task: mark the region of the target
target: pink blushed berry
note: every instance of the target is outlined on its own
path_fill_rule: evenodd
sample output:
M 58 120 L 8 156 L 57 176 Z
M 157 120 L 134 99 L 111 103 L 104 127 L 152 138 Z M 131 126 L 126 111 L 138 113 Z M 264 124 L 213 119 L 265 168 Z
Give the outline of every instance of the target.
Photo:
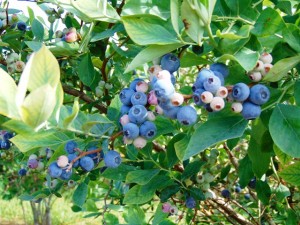
M 127 125 L 125 124 L 129 123 L 129 116 L 127 114 L 123 115 L 120 119 L 120 122 L 122 126 Z
M 144 81 L 139 81 L 136 85 L 136 90 L 137 92 L 141 92 L 146 93 L 147 92 L 149 87 L 148 85 L 149 84 Z
M 183 101 L 184 103 L 184 98 L 182 94 L 178 93 L 174 93 L 171 98 L 171 100 L 170 98 L 171 102 L 174 106 L 178 106 L 182 105 Z
M 134 138 L 133 144 L 136 148 L 141 149 L 145 147 L 147 143 L 147 140 L 144 138 L 139 136 L 139 138 L 138 136 L 135 140 Z
M 231 105 L 231 110 L 236 113 L 240 113 L 242 111 L 243 107 L 242 103 L 240 102 L 233 102 Z
M 70 43 L 75 42 L 77 41 L 78 37 L 76 32 L 68 32 L 65 36 L 65 38 L 66 42 Z
M 149 71 L 150 77 L 150 81 L 152 81 L 151 79 L 151 75 L 153 78 L 153 76 L 157 77 L 157 75 L 161 70 L 162 72 L 162 68 L 158 65 L 153 65 L 155 66 L 151 66 L 148 71 Z
M 156 117 L 154 113 L 152 111 L 148 111 L 147 114 L 147 119 L 150 121 L 154 121 Z
M 248 73 L 249 78 L 253 81 L 255 82 L 259 82 L 262 78 L 262 76 L 261 72 L 251 71 L 252 72 Z
M 272 63 L 273 60 L 272 55 L 266 52 L 265 52 L 261 54 L 260 59 L 263 63 L 268 64 Z
M 212 93 L 208 91 L 204 91 L 201 95 L 201 98 L 202 102 L 206 103 L 210 103 L 213 99 L 213 94 Z
M 25 63 L 22 61 L 16 61 L 15 64 L 15 70 L 18 72 L 22 72 L 23 71 L 25 67 Z
M 60 155 L 58 159 L 57 160 L 57 165 L 61 168 L 63 168 L 67 166 L 69 162 L 69 160 L 67 156 L 63 155 L 61 157 Z
M 158 103 L 157 98 L 155 94 L 154 90 L 151 90 L 148 95 L 148 104 L 153 105 L 157 105 Z
M 171 204 L 168 202 L 164 202 L 166 203 L 163 203 L 162 207 L 162 211 L 165 213 L 169 213 L 170 212 Z
M 253 70 L 256 71 L 262 71 L 264 68 L 264 63 L 260 60 L 258 60 L 256 64 L 256 65 Z
M 222 86 L 217 90 L 216 95 L 217 96 L 222 98 L 226 98 L 228 95 L 228 89 L 226 87 Z
M 212 111 L 219 111 L 224 108 L 225 104 L 224 99 L 220 97 L 214 97 L 210 103 L 210 107 L 214 110 Z

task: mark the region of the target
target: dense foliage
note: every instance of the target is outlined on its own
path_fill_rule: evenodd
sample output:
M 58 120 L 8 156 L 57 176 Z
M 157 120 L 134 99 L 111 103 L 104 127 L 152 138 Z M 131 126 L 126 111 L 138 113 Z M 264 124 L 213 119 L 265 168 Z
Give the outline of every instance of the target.
M 103 224 L 160 224 L 281 224 L 296 225 L 300 219 L 300 175 L 300 83 L 299 79 L 300 63 L 300 3 L 296 1 L 274 0 L 173 0 L 169 1 L 149 0 L 98 1 L 92 0 L 49 0 L 34 2 L 48 15 L 48 22 L 28 7 L 28 17 L 21 11 L 9 7 L 9 1 L 3 1 L 0 12 L 1 41 L 0 70 L 0 94 L 1 156 L 0 160 L 1 196 L 5 199 L 17 197 L 24 201 L 39 202 L 52 196 L 62 197 L 71 192 L 74 212 L 85 211 L 87 217 L 103 217 Z

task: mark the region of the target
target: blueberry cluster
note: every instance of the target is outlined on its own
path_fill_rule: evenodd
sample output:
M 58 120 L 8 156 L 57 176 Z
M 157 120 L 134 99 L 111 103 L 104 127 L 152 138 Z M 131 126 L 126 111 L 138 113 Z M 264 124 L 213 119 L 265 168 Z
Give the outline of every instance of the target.
M 19 54 L 13 52 L 9 54 L 8 53 L 6 60 L 7 66 L 7 70 L 9 74 L 17 73 L 21 73 L 24 69 L 25 68 L 25 64 L 24 62 L 20 60 L 20 58 Z
M 225 103 L 224 99 L 228 96 L 228 91 L 226 87 L 224 87 L 224 82 L 225 78 L 229 75 L 229 71 L 226 65 L 222 63 L 215 63 L 210 66 L 210 69 L 202 69 L 198 74 L 195 82 L 192 88 L 193 92 L 193 100 L 197 106 L 203 106 L 208 112 L 219 111 L 225 107 Z
M 113 88 L 113 85 L 104 81 L 99 81 L 98 85 L 95 89 L 95 95 L 98 97 L 102 97 L 104 92 L 104 88 L 105 89 L 109 90 Z
M 60 7 L 56 10 L 53 8 L 47 8 L 45 11 L 48 16 L 48 20 L 50 23 L 54 23 L 56 19 L 59 19 L 64 12 L 64 9 Z
M 233 86 L 231 94 L 231 97 L 234 101 L 231 106 L 232 111 L 237 113 L 241 113 L 244 118 L 248 120 L 251 120 L 256 118 L 260 116 L 261 112 L 261 105 L 265 104 L 269 99 L 270 97 L 270 92 L 268 88 L 264 85 L 262 84 L 256 84 L 249 88 L 249 86 L 244 83 L 238 83 Z
M 0 29 L 4 27 L 9 26 L 13 29 L 17 28 L 17 29 L 21 31 L 25 31 L 27 28 L 27 26 L 25 22 L 21 21 L 19 21 L 19 18 L 17 14 L 12 14 L 7 16 L 5 11 L 1 11 L 3 12 L 0 12 Z
M 263 53 L 262 53 L 259 59 L 256 64 L 255 68 L 254 68 L 250 71 L 247 74 L 252 81 L 257 82 L 261 81 L 264 76 L 268 73 L 273 66 L 272 64 L 271 64 L 273 60 L 272 55 L 266 52 L 265 52 Z
M 63 29 L 63 31 L 60 30 L 56 31 L 55 36 L 56 37 L 55 40 L 56 42 L 63 41 L 70 43 L 76 42 L 78 40 L 78 36 L 77 31 L 74 27 L 70 27 L 69 29 L 67 28 Z
M 5 130 L 1 130 L 0 133 L 0 149 L 4 150 L 8 150 L 11 146 L 11 142 L 8 140 L 13 137 L 13 133 L 9 132 Z
M 191 106 L 182 106 L 184 99 L 183 95 L 175 91 L 175 86 L 176 81 L 175 77 L 173 73 L 179 69 L 180 63 L 178 57 L 173 54 L 169 53 L 161 57 L 160 65 L 153 66 L 149 69 L 151 85 L 153 90 L 154 98 L 157 101 L 156 112 L 160 114 L 164 114 L 167 118 L 176 119 L 183 125 L 191 125 L 195 123 L 197 119 L 197 113 L 195 109 Z
M 125 88 L 120 92 L 119 97 L 122 103 L 121 111 L 121 115 L 120 122 L 122 126 L 124 141 L 125 144 L 133 143 L 134 146 L 138 148 L 143 148 L 146 144 L 148 139 L 152 139 L 156 134 L 157 130 L 156 126 L 153 122 L 155 119 L 153 112 L 149 111 L 146 107 L 148 103 L 148 97 L 147 93 L 148 89 L 148 83 L 142 79 L 138 78 L 131 82 L 129 88 Z

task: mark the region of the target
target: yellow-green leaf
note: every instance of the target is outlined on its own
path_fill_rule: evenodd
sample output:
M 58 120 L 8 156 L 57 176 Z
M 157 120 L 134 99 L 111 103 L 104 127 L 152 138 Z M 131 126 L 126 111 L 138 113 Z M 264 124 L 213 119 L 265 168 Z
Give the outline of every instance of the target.
M 79 102 L 77 97 L 74 101 L 74 102 L 72 110 L 72 114 L 66 118 L 65 118 L 63 122 L 63 126 L 66 128 L 68 128 L 73 121 L 74 121 L 78 114 L 79 110 L 80 106 L 79 108 Z
M 49 85 L 51 84 L 46 84 L 36 89 L 29 94 L 25 99 L 20 109 L 21 116 L 23 121 L 30 126 L 34 128 L 39 128 L 44 122 L 48 120 L 52 113 L 56 104 L 55 98 L 55 94 L 56 90 Z
M 10 75 L 6 73 L 3 69 L 0 68 L 0 114 L 15 119 L 19 119 L 20 117 L 18 110 L 16 106 L 16 97 L 17 87 L 14 81 Z

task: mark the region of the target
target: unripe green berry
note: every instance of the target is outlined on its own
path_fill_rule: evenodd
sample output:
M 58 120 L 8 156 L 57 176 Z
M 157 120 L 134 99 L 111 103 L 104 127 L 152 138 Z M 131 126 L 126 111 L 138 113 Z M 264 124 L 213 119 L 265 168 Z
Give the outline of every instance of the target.
M 52 15 L 48 17 L 48 21 L 51 23 L 54 23 L 56 19 L 56 17 Z

